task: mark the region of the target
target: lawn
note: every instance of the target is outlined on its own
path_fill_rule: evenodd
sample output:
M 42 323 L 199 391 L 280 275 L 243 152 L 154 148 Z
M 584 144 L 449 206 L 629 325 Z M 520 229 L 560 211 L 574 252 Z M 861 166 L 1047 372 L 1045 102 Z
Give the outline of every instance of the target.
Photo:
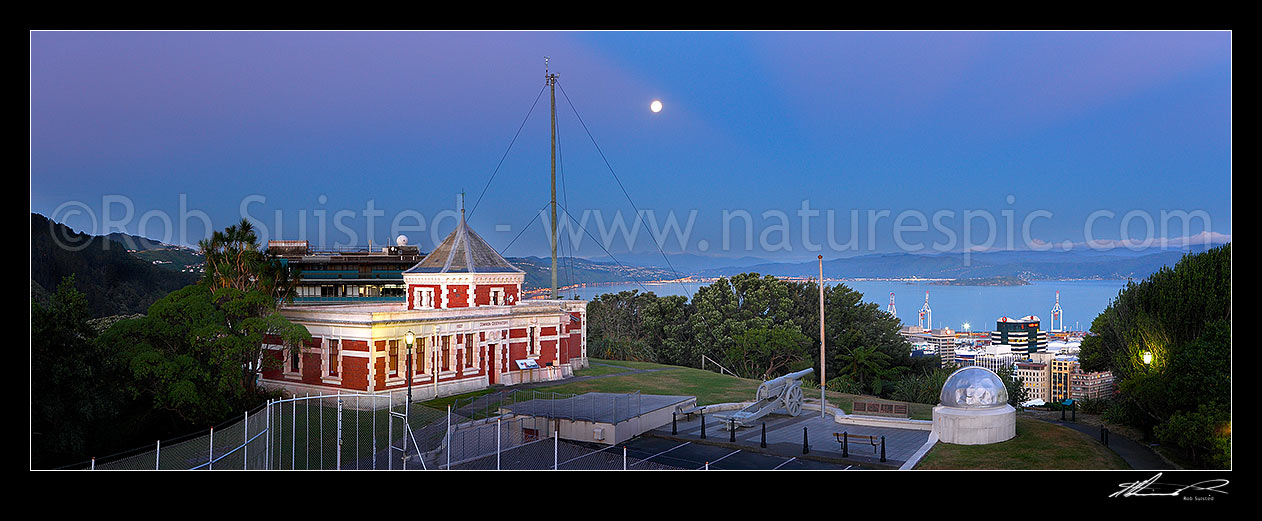
M 1068 428 L 1037 420 L 1018 417 L 1016 426 L 1017 434 L 1012 440 L 991 445 L 960 445 L 941 443 L 936 444 L 915 468 L 919 470 L 997 469 L 1010 470 L 1040 470 L 1049 469 L 1074 470 L 1130 469 L 1120 456 L 1097 442 L 1091 437 Z
M 611 374 L 615 374 L 635 370 L 632 367 L 624 365 L 606 365 L 603 362 L 599 365 L 591 365 L 587 368 L 575 371 L 574 376 L 599 376 Z
M 592 359 L 591 367 L 577 372 L 576 376 L 615 375 L 583 381 L 563 382 L 555 386 L 537 388 L 542 391 L 579 394 L 589 392 L 624 393 L 639 391 L 644 394 L 687 396 L 696 396 L 698 405 L 750 401 L 754 399 L 760 380 L 738 378 L 700 369 L 641 362 Z M 828 391 L 826 395 L 830 404 L 841 408 L 848 413 L 852 411 L 852 402 L 857 399 L 887 403 L 899 403 L 874 397 L 840 393 Z M 911 419 L 932 420 L 932 405 L 912 403 L 908 407 Z M 803 388 L 806 399 L 818 398 L 818 389 Z M 649 372 L 620 375 L 630 370 L 654 370 Z
M 637 391 L 643 394 L 686 396 L 697 396 L 698 405 L 744 401 L 753 399 L 760 381 L 741 379 L 704 370 L 639 362 L 592 360 L 598 363 L 616 365 L 633 369 L 655 369 L 650 372 L 623 374 L 629 371 L 612 371 L 606 367 L 593 365 L 592 370 L 608 376 L 578 381 L 564 381 L 554 386 L 535 388 L 540 391 L 576 394 L 592 392 L 613 393 L 629 393 Z M 592 373 L 580 372 L 576 377 Z

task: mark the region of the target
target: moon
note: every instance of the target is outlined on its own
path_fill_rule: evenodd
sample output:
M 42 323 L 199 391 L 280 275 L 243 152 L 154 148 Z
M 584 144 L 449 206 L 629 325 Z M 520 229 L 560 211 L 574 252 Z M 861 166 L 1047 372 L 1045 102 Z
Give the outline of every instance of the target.
M 663 107 L 661 100 L 653 100 L 650 105 L 650 110 L 655 113 L 659 113 Z

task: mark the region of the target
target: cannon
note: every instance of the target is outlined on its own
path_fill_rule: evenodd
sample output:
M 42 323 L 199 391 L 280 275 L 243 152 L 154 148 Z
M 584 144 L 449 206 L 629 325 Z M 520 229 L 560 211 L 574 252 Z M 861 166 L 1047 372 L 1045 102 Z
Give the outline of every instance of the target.
M 726 426 L 733 423 L 737 426 L 750 426 L 764 416 L 778 409 L 783 409 L 791 416 L 796 416 L 800 414 L 803 402 L 803 395 L 801 387 L 801 378 L 812 373 L 813 369 L 809 368 L 804 370 L 789 374 L 763 382 L 758 388 L 754 403 L 730 415 L 715 415 Z

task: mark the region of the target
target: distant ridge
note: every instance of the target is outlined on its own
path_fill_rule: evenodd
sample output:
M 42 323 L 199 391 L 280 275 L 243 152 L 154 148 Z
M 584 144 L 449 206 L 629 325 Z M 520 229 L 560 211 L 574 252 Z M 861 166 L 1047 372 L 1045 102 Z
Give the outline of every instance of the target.
M 825 276 L 831 278 L 909 278 L 980 279 L 1002 277 L 1012 277 L 1024 280 L 1089 279 L 1139 279 L 1152 274 L 1163 266 L 1173 266 L 1190 250 L 1158 250 L 1140 255 L 1128 250 L 1125 254 L 1093 251 L 1079 252 L 1071 251 L 1051 252 L 1003 251 L 976 253 L 966 256 L 962 253 L 928 254 L 894 253 L 869 255 L 824 261 Z M 817 276 L 819 265 L 815 259 L 798 263 L 777 262 L 738 267 L 724 267 L 699 271 L 696 275 L 703 277 L 729 276 L 744 272 L 749 272 L 790 277 L 804 277 Z
M 176 246 L 166 244 L 149 239 L 144 237 L 117 232 L 113 232 L 103 237 L 109 240 L 122 244 L 129 250 L 137 250 L 142 251 L 181 248 Z
M 99 317 L 126 314 L 145 313 L 150 305 L 170 292 L 196 282 L 200 278 L 200 274 L 186 273 L 160 268 L 127 252 L 126 246 L 103 237 L 81 233 L 36 213 L 31 213 L 31 266 L 32 298 L 45 301 L 64 277 L 74 274 L 76 278 L 76 288 L 85 294 L 92 316 Z
M 664 280 L 674 278 L 670 270 L 662 268 L 635 266 L 623 264 L 595 262 L 587 259 L 558 257 L 558 286 L 589 283 L 624 282 Z M 550 276 L 551 262 L 550 258 L 532 257 L 509 257 L 505 259 L 527 274 L 523 285 L 526 290 L 551 288 L 551 280 Z

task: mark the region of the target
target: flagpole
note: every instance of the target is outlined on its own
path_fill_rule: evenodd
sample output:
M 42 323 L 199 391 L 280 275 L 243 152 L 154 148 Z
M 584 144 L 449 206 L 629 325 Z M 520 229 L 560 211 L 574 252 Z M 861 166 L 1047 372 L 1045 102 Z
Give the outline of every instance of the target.
M 825 340 L 824 317 L 824 287 L 822 265 L 822 255 L 819 255 L 819 299 L 820 321 L 820 379 L 819 379 L 821 391 L 821 419 L 825 416 L 826 399 L 825 394 L 826 371 L 825 360 Z

